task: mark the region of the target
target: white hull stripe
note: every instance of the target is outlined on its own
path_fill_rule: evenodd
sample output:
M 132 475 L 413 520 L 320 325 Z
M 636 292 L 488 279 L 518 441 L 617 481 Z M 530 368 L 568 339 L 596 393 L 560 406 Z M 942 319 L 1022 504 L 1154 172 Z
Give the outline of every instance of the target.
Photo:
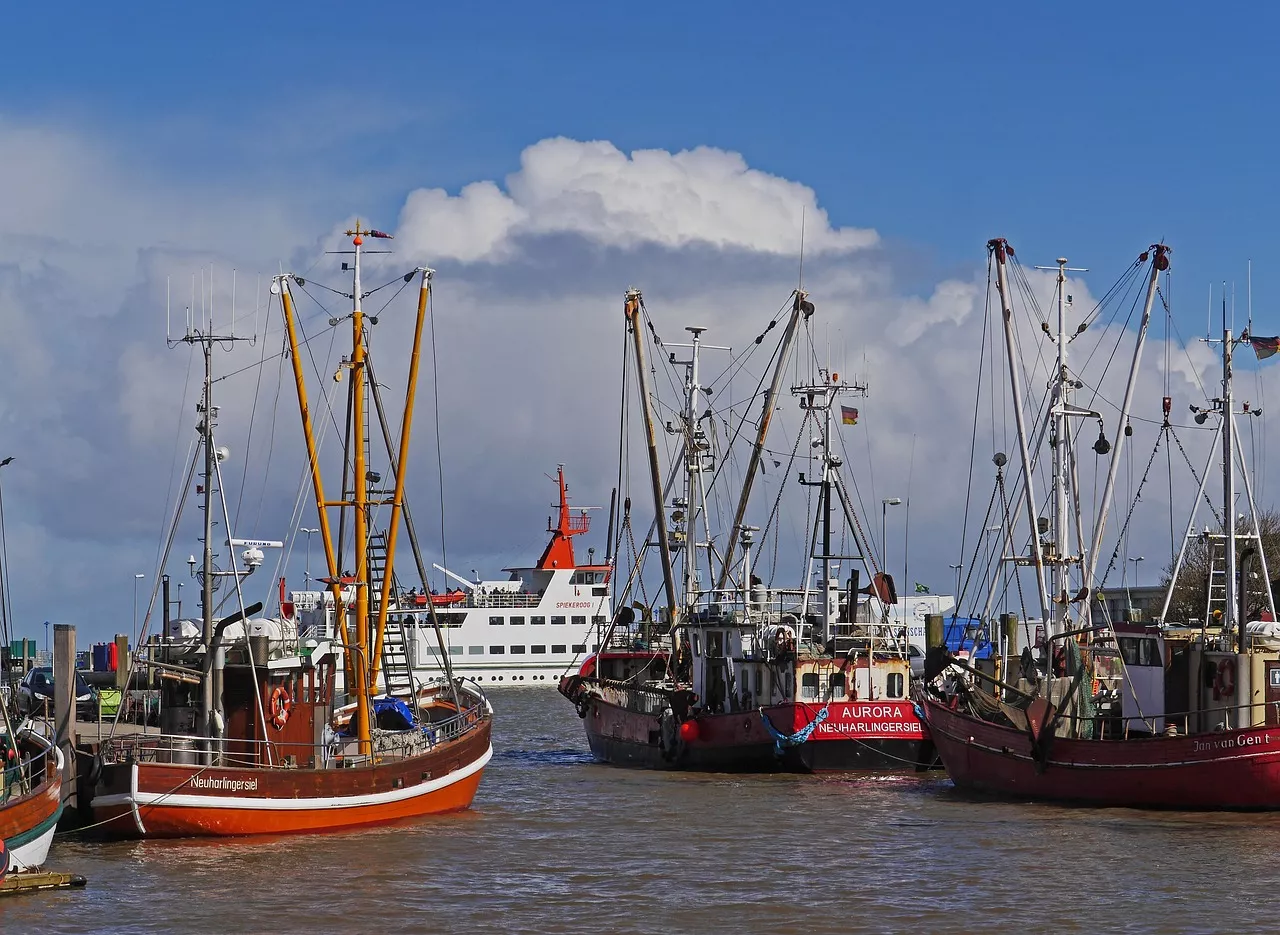
M 90 804 L 95 809 L 127 805 L 137 808 L 156 807 L 179 808 L 212 808 L 273 811 L 286 810 L 328 810 L 381 805 L 425 795 L 447 787 L 465 779 L 482 770 L 492 757 L 493 750 L 491 745 L 480 758 L 460 769 L 433 780 L 380 793 L 337 797 L 295 798 L 264 798 L 140 792 L 95 797 Z
M 14 871 L 43 866 L 52 842 L 58 819 L 63 811 L 60 806 L 57 811 L 37 828 L 11 839 L 7 844 L 9 855 L 9 869 Z M 36 836 L 21 843 L 14 843 L 34 832 Z

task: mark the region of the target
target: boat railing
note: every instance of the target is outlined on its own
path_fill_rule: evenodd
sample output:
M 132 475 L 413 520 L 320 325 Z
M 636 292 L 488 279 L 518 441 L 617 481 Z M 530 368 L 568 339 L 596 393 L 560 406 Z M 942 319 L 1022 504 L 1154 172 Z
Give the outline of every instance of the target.
M 12 798 L 27 794 L 42 782 L 48 770 L 49 757 L 53 755 L 53 747 L 18 758 L 10 764 L 3 767 L 0 783 L 0 804 Z M 4 755 L 7 763 L 6 747 L 0 745 L 0 755 Z
M 597 689 L 605 701 L 651 716 L 660 716 L 670 703 L 667 694 L 617 683 L 603 682 L 598 685 Z
M 671 653 L 672 643 L 667 627 L 647 624 L 633 624 L 629 627 L 615 626 L 601 650 L 607 652 L 642 652 Z
M 1268 728 L 1280 728 L 1280 701 L 1271 700 L 1245 703 L 1229 703 L 1186 711 L 1125 715 L 1099 711 L 1087 716 L 1078 714 L 1074 708 L 1054 714 L 1058 723 L 1067 725 L 1066 735 L 1078 736 L 1080 727 L 1094 725 L 1098 739 L 1129 739 L 1132 733 L 1147 734 L 1155 736 L 1210 736 L 1230 730 L 1260 730 Z M 1238 720 L 1241 712 L 1248 710 L 1252 721 L 1252 711 L 1259 708 L 1274 718 L 1274 722 L 1247 725 L 1235 728 L 1227 726 L 1231 720 Z M 1191 730 L 1192 721 L 1202 722 L 1206 719 L 1219 718 L 1218 722 L 1208 729 Z M 1156 730 L 1156 721 L 1164 721 L 1163 731 Z
M 191 734 L 129 734 L 103 739 L 99 753 L 105 763 L 130 761 L 182 765 L 214 765 L 220 767 L 241 767 L 318 768 L 351 766 L 369 759 L 360 753 L 356 737 L 328 731 L 329 736 L 326 742 L 310 743 L 224 738 L 213 739 Z M 382 759 L 411 757 L 428 751 L 437 745 L 465 736 L 491 714 L 488 704 L 483 699 L 444 719 L 424 722 L 415 729 L 391 731 L 375 730 L 371 731 L 373 756 Z
M 529 592 L 500 590 L 478 590 L 471 592 L 467 600 L 462 606 L 478 608 L 533 608 L 538 606 L 542 598 L 542 594 Z
M 1264 729 L 1270 727 L 1280 727 L 1280 701 L 1261 701 L 1244 704 L 1228 704 L 1212 706 L 1195 711 L 1188 711 L 1141 715 L 1114 715 L 1099 713 L 1091 717 L 1083 717 L 1073 713 L 1062 715 L 1062 720 L 1078 723 L 1095 722 L 1104 728 L 1108 725 L 1120 725 L 1115 732 L 1127 740 L 1133 731 L 1149 734 L 1172 735 L 1170 731 L 1177 731 L 1177 736 L 1207 736 L 1231 730 Z M 1252 724 L 1237 728 L 1227 727 L 1231 719 L 1239 719 L 1240 712 L 1261 708 L 1275 718 L 1274 723 Z M 1193 719 L 1199 720 L 1220 718 L 1213 727 L 1196 731 L 1190 730 Z M 1156 720 L 1161 720 L 1165 723 L 1164 732 L 1156 732 L 1155 725 Z

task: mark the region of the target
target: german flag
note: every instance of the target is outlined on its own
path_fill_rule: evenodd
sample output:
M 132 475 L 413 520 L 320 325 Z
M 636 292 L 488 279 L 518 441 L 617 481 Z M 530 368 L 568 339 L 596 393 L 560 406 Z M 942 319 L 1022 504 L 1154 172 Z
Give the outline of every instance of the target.
M 858 422 L 859 412 L 857 408 L 841 406 L 841 415 L 842 423 L 848 425 L 856 425 Z

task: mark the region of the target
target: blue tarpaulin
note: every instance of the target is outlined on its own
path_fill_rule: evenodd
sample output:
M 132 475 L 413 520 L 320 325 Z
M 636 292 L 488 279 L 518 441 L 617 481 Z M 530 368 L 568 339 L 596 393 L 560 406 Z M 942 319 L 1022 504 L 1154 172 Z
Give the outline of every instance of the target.
M 945 616 L 944 621 L 944 638 L 947 649 L 951 654 L 967 653 L 970 659 L 991 659 L 996 650 L 989 638 L 987 628 L 981 619 L 976 617 L 958 617 Z
M 374 722 L 383 730 L 406 730 L 412 728 L 416 725 L 416 719 L 409 705 L 403 700 L 388 696 L 375 697 L 372 702 Z
M 372 698 L 372 723 L 380 729 L 393 731 L 411 729 L 417 726 L 416 720 L 410 707 L 404 700 L 387 696 Z M 352 736 L 354 731 L 350 722 L 338 732 L 342 736 Z

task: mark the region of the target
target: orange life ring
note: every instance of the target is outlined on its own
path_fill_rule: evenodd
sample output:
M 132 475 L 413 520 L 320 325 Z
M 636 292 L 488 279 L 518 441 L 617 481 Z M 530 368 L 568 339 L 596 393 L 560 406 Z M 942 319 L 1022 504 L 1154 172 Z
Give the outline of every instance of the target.
M 1234 696 L 1235 692 L 1237 671 L 1235 658 L 1227 657 L 1221 660 L 1217 668 L 1213 688 L 1215 700 Z
M 273 691 L 270 702 L 271 714 L 271 724 L 278 730 L 282 730 L 289 719 L 293 704 L 291 695 L 287 688 L 280 686 Z

